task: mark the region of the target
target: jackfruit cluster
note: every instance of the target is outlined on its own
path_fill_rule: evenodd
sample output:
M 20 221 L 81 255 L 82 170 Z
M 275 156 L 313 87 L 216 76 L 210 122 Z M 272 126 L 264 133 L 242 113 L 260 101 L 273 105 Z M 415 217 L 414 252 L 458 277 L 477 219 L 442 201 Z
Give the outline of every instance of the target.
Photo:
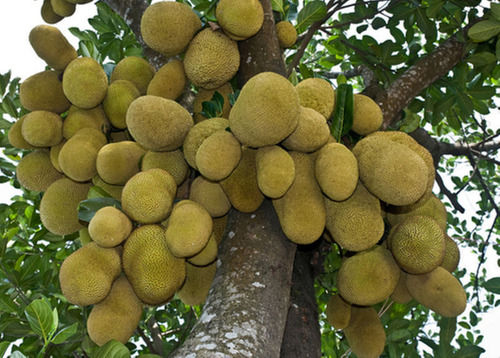
M 76 10 L 77 5 L 85 4 L 90 2 L 93 0 L 43 0 L 41 8 L 41 16 L 44 21 L 49 24 L 53 24 L 57 23 L 63 19 L 63 18 L 72 16 Z

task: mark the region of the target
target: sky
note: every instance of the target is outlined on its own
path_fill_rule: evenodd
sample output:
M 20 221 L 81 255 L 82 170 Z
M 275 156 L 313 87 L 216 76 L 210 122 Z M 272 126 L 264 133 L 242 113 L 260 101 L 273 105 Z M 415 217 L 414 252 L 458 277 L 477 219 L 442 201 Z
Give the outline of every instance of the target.
M 35 53 L 29 44 L 28 37 L 30 30 L 35 26 L 43 23 L 40 14 L 41 0 L 0 0 L 0 38 L 2 47 L 0 53 L 0 74 L 12 70 L 12 77 L 18 77 L 25 79 L 31 75 L 44 70 L 45 64 Z M 488 351 L 480 357 L 484 358 L 499 358 L 500 344 L 498 340 L 498 321 L 500 321 L 500 307 L 484 316 L 478 327 L 485 337 L 481 345 Z M 78 27 L 82 29 L 91 28 L 86 19 L 95 16 L 96 10 L 92 3 L 77 6 L 77 10 L 73 16 L 64 19 L 55 25 L 60 29 L 76 49 L 78 41 L 67 29 L 71 27 Z M 6 203 L 18 192 L 8 184 L 0 184 L 0 203 Z M 490 275 L 498 276 L 498 267 L 496 263 L 497 257 L 492 249 L 489 253 L 492 259 L 488 260 L 486 266 Z M 463 257 L 460 266 L 475 267 L 476 263 L 475 258 L 466 254 L 462 248 L 461 252 Z M 497 122 L 500 113 L 497 109 L 495 118 Z M 464 200 L 473 203 L 473 198 Z

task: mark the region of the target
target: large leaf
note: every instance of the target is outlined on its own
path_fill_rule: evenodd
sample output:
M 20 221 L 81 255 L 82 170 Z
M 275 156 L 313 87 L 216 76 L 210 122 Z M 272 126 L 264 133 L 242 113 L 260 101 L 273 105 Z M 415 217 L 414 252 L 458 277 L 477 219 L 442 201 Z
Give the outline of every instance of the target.
M 476 358 L 480 357 L 481 354 L 485 352 L 486 351 L 482 348 L 477 346 L 464 346 L 455 353 L 454 358 Z
M 92 358 L 130 358 L 130 353 L 126 346 L 116 340 L 112 340 L 107 343 L 96 350 L 92 356 Z
M 272 0 L 271 3 L 272 3 L 272 7 L 273 11 L 276 11 L 282 13 L 280 14 L 284 14 L 283 0 Z
M 51 308 L 47 301 L 43 299 L 37 299 L 30 303 L 27 307 L 25 311 L 25 315 L 32 330 L 42 338 L 46 344 L 57 327 L 58 326 L 54 327 L 54 316 Z
M 496 294 L 500 294 L 500 277 L 494 277 L 496 278 L 489 279 L 489 280 L 485 282 L 484 287 L 487 290 L 491 292 Z
M 500 21 L 500 3 L 492 3 L 491 6 L 491 12 L 493 16 L 494 19 Z
M 62 329 L 58 332 L 57 333 L 52 340 L 53 345 L 54 344 L 59 344 L 64 343 L 67 339 L 71 337 L 75 334 L 77 333 L 78 325 L 79 324 L 75 322 L 75 323 L 69 326 Z
M 477 42 L 482 42 L 486 41 L 500 33 L 500 21 L 490 20 L 485 20 L 479 22 L 474 25 L 469 29 L 468 34 L 472 41 Z
M 476 66 L 485 66 L 496 62 L 497 58 L 495 54 L 494 54 L 490 52 L 485 51 L 477 53 L 476 53 L 468 57 L 467 60 L 469 62 Z
M 315 0 L 317 1 L 312 1 L 307 4 L 299 13 L 297 17 L 297 22 L 296 29 L 299 34 L 303 32 L 309 28 L 313 23 L 320 20 L 327 15 L 327 7 L 323 1 Z
M 343 135 L 347 134 L 352 127 L 353 119 L 353 86 L 346 84 L 340 84 L 336 91 L 336 96 L 335 107 L 332 122 L 331 128 L 331 132 L 334 138 L 340 143 Z
M 5 353 L 10 345 L 11 343 L 12 342 L 5 341 L 0 343 L 0 358 L 3 358 Z
M 117 208 L 121 210 L 121 205 L 119 201 L 113 198 L 107 197 L 96 197 L 98 198 L 93 198 L 82 201 L 79 205 L 78 212 L 78 216 L 80 220 L 88 222 L 92 219 L 96 212 L 100 209 L 107 206 L 112 206 Z

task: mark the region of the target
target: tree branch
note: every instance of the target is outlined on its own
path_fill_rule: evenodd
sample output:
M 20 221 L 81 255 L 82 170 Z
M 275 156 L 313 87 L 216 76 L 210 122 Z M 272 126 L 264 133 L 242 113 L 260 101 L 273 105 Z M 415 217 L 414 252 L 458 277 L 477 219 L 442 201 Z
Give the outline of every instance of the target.
M 465 209 L 460 205 L 458 201 L 457 194 L 452 193 L 445 185 L 439 173 L 436 170 L 436 175 L 435 179 L 442 193 L 446 196 L 447 196 L 451 203 L 454 208 L 461 213 L 465 213 Z
M 500 217 L 500 210 L 494 199 L 490 189 L 487 184 L 480 172 L 478 169 L 475 174 L 478 178 L 481 185 L 486 195 L 492 206 L 495 210 L 498 218 L 499 215 Z M 467 157 L 473 168 L 478 166 L 477 165 L 476 160 L 472 154 L 473 153 L 468 153 Z
M 144 331 L 138 326 L 136 330 L 136 331 L 144 341 L 152 354 L 159 354 L 163 353 L 161 351 L 157 351 L 155 346 L 149 337 L 147 337 Z

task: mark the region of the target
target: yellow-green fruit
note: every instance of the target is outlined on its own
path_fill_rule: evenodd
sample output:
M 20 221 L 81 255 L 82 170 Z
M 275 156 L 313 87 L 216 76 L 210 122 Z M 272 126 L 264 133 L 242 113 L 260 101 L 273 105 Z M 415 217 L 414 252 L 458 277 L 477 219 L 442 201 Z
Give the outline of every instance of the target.
M 211 135 L 202 142 L 196 153 L 195 159 L 196 165 L 201 174 L 208 179 L 214 181 L 219 181 L 228 177 L 238 164 L 241 158 L 241 145 L 237 140 L 230 132 L 223 130 L 219 130 Z
M 149 84 L 147 90 L 147 94 L 174 100 L 181 96 L 186 86 L 186 77 L 183 64 L 181 61 L 174 59 L 161 67 L 156 73 Z
M 174 179 L 169 173 L 162 169 L 148 169 L 150 170 L 138 173 L 128 180 L 123 189 L 122 194 L 122 207 L 126 214 L 133 220 L 143 224 L 158 223 L 166 219 L 171 210 L 177 187 Z
M 228 219 L 228 215 L 225 215 L 225 216 L 213 219 L 213 233 L 218 244 L 220 244 L 223 238 L 227 224 Z
M 69 63 L 64 72 L 62 83 L 64 93 L 71 103 L 78 107 L 86 109 L 94 108 L 102 102 L 106 94 L 108 86 L 108 79 L 106 74 L 100 64 L 90 57 L 83 57 L 75 59 Z
M 144 171 L 149 169 L 158 168 L 163 169 L 170 173 L 174 178 L 177 185 L 178 186 L 183 182 L 187 175 L 189 169 L 183 154 L 181 150 L 176 150 L 172 151 L 166 152 L 161 152 L 147 151 L 142 158 L 141 163 L 141 170 Z
M 113 339 L 125 344 L 133 334 L 139 323 L 142 313 L 143 306 L 141 302 L 134 292 L 131 285 L 125 276 L 120 276 L 113 284 L 109 294 L 105 299 L 94 306 L 89 315 L 87 321 L 87 329 L 89 336 L 93 342 L 100 346 Z
M 252 77 L 243 87 L 229 115 L 229 119 L 231 131 L 242 144 L 254 147 L 260 147 L 279 143 L 294 131 L 298 122 L 300 110 L 299 99 L 294 87 L 287 79 L 280 75 L 270 72 L 263 72 Z
M 290 152 L 295 168 L 295 180 L 287 192 L 281 198 L 273 200 L 273 205 L 278 216 L 283 231 L 289 240 L 298 244 L 309 244 L 317 240 L 323 232 L 325 227 L 326 213 L 323 197 L 321 190 L 314 176 L 314 161 L 312 157 L 306 154 L 298 152 Z
M 213 229 L 212 219 L 208 211 L 199 204 L 190 200 L 184 200 L 177 203 L 174 207 L 170 216 L 167 228 L 165 232 L 165 236 L 168 247 L 174 256 L 179 257 L 190 257 L 199 253 L 207 244 Z
M 141 19 L 141 34 L 146 44 L 153 49 L 169 57 L 182 53 L 186 48 L 196 32 L 201 28 L 201 22 L 190 6 L 183 3 L 166 1 L 163 1 L 150 5 L 144 12 Z
M 455 271 L 458 266 L 460 259 L 460 252 L 457 244 L 452 238 L 445 234 L 444 236 L 445 240 L 445 254 L 442 262 L 440 266 L 451 272 Z
M 63 178 L 56 181 L 49 186 L 43 196 L 40 205 L 40 214 L 41 220 L 45 228 L 56 235 L 68 235 L 77 231 L 82 228 L 78 218 L 78 206 L 81 201 L 86 199 L 90 184 L 84 183 L 78 183 L 67 178 Z
M 126 80 L 134 84 L 134 85 L 140 93 L 142 95 L 146 94 L 147 88 L 155 73 L 154 67 L 146 60 L 140 57 L 134 56 L 130 56 L 122 59 L 114 68 L 109 81 L 112 83 L 118 80 Z
M 70 138 L 63 146 L 58 156 L 58 162 L 64 174 L 73 180 L 81 182 L 88 181 L 97 174 L 96 161 L 99 150 L 106 144 L 107 140 L 103 133 L 96 129 L 92 128 L 83 128 Z
M 382 123 L 383 117 L 382 112 L 378 104 L 369 97 L 361 94 L 354 94 L 354 100 L 353 119 L 352 130 L 356 133 L 360 135 L 366 135 L 373 132 L 377 131 L 380 127 Z
M 371 249 L 360 252 L 344 260 L 338 272 L 337 281 L 337 285 L 339 292 L 345 300 L 353 304 L 366 306 L 375 304 L 384 300 L 390 296 L 394 290 L 398 282 L 400 274 L 400 269 L 389 251 L 381 246 L 376 246 Z
M 59 154 L 62 148 L 66 142 L 64 139 L 62 142 L 50 148 L 50 159 L 52 164 L 56 170 L 62 173 L 63 172 L 61 168 L 60 167 L 58 158 L 59 156 Z
M 380 201 L 374 196 L 359 182 L 353 194 L 346 200 L 339 202 L 330 200 L 325 197 L 326 217 L 326 227 L 335 241 L 344 249 L 352 251 L 361 251 L 369 249 L 379 241 L 384 233 L 384 222 L 381 211 Z
M 19 95 L 21 103 L 25 108 L 31 111 L 42 110 L 57 113 L 61 113 L 69 109 L 70 103 L 64 95 L 61 82 L 59 79 L 59 75 L 56 71 L 47 70 L 31 76 L 21 83 Z
M 188 111 L 175 101 L 155 96 L 146 95 L 135 99 L 130 105 L 126 115 L 126 122 L 129 132 L 138 143 L 146 149 L 156 151 L 171 151 L 179 148 L 182 144 L 187 133 L 194 123 L 192 118 Z
M 400 275 L 400 277 L 397 285 L 390 297 L 394 302 L 402 304 L 406 304 L 412 300 L 412 297 L 407 288 L 406 283 L 407 273 L 401 270 Z
M 178 298 L 186 305 L 199 305 L 204 303 L 207 296 L 216 272 L 216 261 L 210 265 L 203 267 L 199 267 L 186 263 L 186 280 L 181 288 L 177 293 Z
M 342 298 L 339 294 L 334 294 L 336 295 L 331 296 L 327 304 L 326 311 L 327 321 L 336 329 L 342 329 L 346 328 L 349 324 L 351 316 L 351 305 Z
M 297 32 L 294 26 L 288 21 L 281 21 L 276 24 L 276 30 L 279 42 L 282 48 L 289 48 L 293 46 L 297 40 Z
M 113 281 L 120 275 L 121 269 L 121 262 L 119 252 L 113 248 L 103 248 L 94 243 L 89 243 L 71 254 L 62 263 L 59 273 L 59 279 L 62 293 L 70 303 L 82 306 L 94 304 L 103 300 L 110 292 Z
M 301 106 L 311 108 L 320 113 L 328 120 L 332 114 L 335 102 L 335 92 L 331 84 L 326 80 L 318 78 L 308 78 L 298 83 L 295 87 L 299 97 Z
M 230 80 L 235 75 L 238 70 L 240 62 L 240 57 L 237 43 L 219 31 L 214 31 L 208 28 L 198 33 L 190 43 L 185 54 L 184 61 L 184 68 L 186 75 L 194 85 L 207 89 L 214 89 L 219 87 Z
M 226 129 L 229 125 L 229 121 L 224 118 L 211 118 L 211 119 L 198 123 L 191 128 L 185 137 L 184 142 L 182 147 L 185 158 L 187 162 L 192 168 L 197 169 L 196 162 L 196 154 L 200 146 L 206 138 L 217 131 Z
M 127 80 L 116 80 L 109 85 L 108 90 L 103 102 L 103 109 L 112 125 L 117 128 L 123 129 L 127 127 L 126 122 L 126 113 L 128 108 L 132 101 L 139 97 L 140 93 L 133 83 Z
M 38 56 L 47 63 L 47 65 L 56 70 L 62 71 L 73 60 L 77 57 L 77 52 L 60 31 L 57 27 L 46 25 L 38 25 L 32 29 L 29 35 L 29 42 Z
M 380 356 L 384 350 L 386 339 L 384 328 L 377 313 L 373 307 L 358 307 L 352 306 L 351 319 L 349 325 L 344 330 L 346 338 L 354 354 L 359 358 L 375 358 Z
M 140 161 L 146 152 L 138 143 L 131 141 L 122 141 L 120 142 L 107 144 L 100 149 L 97 156 L 96 163 L 97 172 L 102 180 L 109 184 L 116 185 L 123 185 L 133 176 L 140 171 Z
M 143 225 L 134 230 L 126 241 L 124 246 L 122 259 L 123 261 L 123 269 L 136 294 L 142 302 L 152 305 L 159 305 L 165 303 L 171 299 L 176 291 L 180 288 L 185 279 L 186 275 L 185 260 L 176 257 L 172 255 L 167 246 L 164 235 L 164 229 L 158 225 Z
M 416 204 L 405 206 L 392 206 L 387 208 L 387 218 L 390 224 L 394 226 L 402 222 L 411 216 L 425 216 L 433 218 L 438 224 L 443 231 L 446 230 L 447 220 L 447 213 L 444 205 L 433 193 L 423 204 L 417 205 Z
M 63 122 L 60 116 L 52 112 L 44 111 L 33 111 L 25 116 L 21 130 L 23 138 L 30 144 L 37 147 L 48 147 L 59 144 L 63 140 L 62 129 Z
M 211 90 L 207 90 L 202 88 L 201 87 L 195 97 L 193 104 L 193 116 L 196 124 L 197 123 L 208 118 L 202 116 L 203 106 L 203 102 L 207 102 L 211 101 L 215 93 L 218 92 L 222 96 L 224 101 L 222 111 L 218 116 L 219 117 L 228 118 L 231 107 L 230 102 L 229 95 L 233 93 L 232 87 L 230 83 L 226 83 L 220 87 Z
M 197 254 L 187 259 L 190 264 L 198 266 L 204 266 L 208 265 L 212 263 L 216 260 L 218 251 L 218 244 L 213 231 L 205 247 Z
M 67 116 L 63 123 L 63 134 L 64 138 L 69 139 L 82 128 L 94 128 L 106 134 L 110 128 L 110 124 L 101 105 L 91 109 L 81 109 L 72 105 Z
M 232 206 L 239 211 L 248 213 L 254 211 L 262 204 L 264 197 L 258 188 L 255 162 L 256 150 L 248 148 L 242 148 L 242 154 L 241 159 L 238 165 L 231 175 L 222 181 L 220 183 Z
M 105 182 L 97 175 L 92 179 L 93 184 L 103 190 L 112 197 L 120 201 L 121 201 L 121 196 L 123 188 L 123 186 L 119 185 L 112 185 Z
M 132 224 L 130 220 L 123 212 L 116 208 L 111 206 L 107 206 L 98 210 L 89 222 L 88 230 L 91 237 L 99 246 L 106 247 L 113 247 L 122 243 L 130 234 L 132 230 Z
M 192 183 L 189 194 L 189 199 L 198 203 L 206 209 L 212 217 L 219 217 L 225 215 L 231 209 L 231 204 L 219 183 L 210 181 L 201 176 L 197 176 Z
M 68 2 L 75 4 L 85 4 L 90 2 L 94 0 L 65 0 Z
M 24 138 L 22 134 L 22 125 L 26 116 L 23 116 L 14 123 L 13 123 L 8 132 L 8 140 L 11 145 L 16 148 L 21 149 L 35 149 L 36 147 L 28 143 Z
M 90 236 L 88 232 L 88 229 L 84 227 L 85 228 L 80 229 L 79 232 L 79 239 L 81 246 L 84 246 L 92 242 L 92 238 Z
M 264 12 L 261 3 L 257 0 L 221 0 L 217 5 L 215 14 L 219 25 L 220 25 L 226 34 L 235 40 L 244 40 L 256 34 L 262 26 L 264 18 Z
M 75 4 L 70 3 L 64 0 L 50 0 L 52 8 L 54 12 L 55 13 L 60 16 L 65 17 L 71 16 L 75 11 L 76 7 Z
M 399 206 L 412 204 L 418 200 L 425 192 L 427 187 L 428 169 L 422 158 L 417 154 L 406 146 L 383 137 L 379 136 L 368 136 L 359 141 L 354 148 L 353 151 L 358 161 L 360 179 L 370 192 L 386 203 Z
M 330 130 L 324 116 L 313 109 L 300 106 L 298 122 L 296 129 L 282 142 L 283 146 L 289 150 L 304 152 L 311 152 L 319 149 L 327 142 L 330 135 Z
M 445 244 L 444 233 L 436 222 L 432 218 L 423 216 L 413 216 L 407 218 L 402 222 L 391 232 L 390 245 L 392 253 L 399 266 L 407 272 L 414 274 L 423 274 L 431 271 L 443 261 L 445 250 Z
M 278 146 L 274 145 L 258 148 L 256 155 L 256 164 L 257 180 L 259 188 L 264 195 L 271 198 L 278 198 L 283 196 L 291 186 L 295 178 L 295 166 L 293 160 L 287 151 Z
M 43 20 L 47 23 L 52 24 L 54 24 L 58 22 L 63 19 L 63 17 L 56 14 L 53 9 L 50 0 L 44 0 L 41 9 L 41 16 Z
M 322 147 L 316 158 L 315 165 L 315 176 L 322 190 L 331 200 L 342 201 L 350 197 L 357 186 L 359 174 L 357 160 L 353 153 L 349 149 L 343 145 L 338 143 L 331 143 Z
M 437 313 L 445 317 L 455 317 L 461 314 L 466 309 L 467 299 L 465 291 L 460 282 L 449 271 L 439 266 L 432 271 L 428 273 L 420 275 L 416 275 L 408 274 L 407 279 L 407 287 L 413 298 L 423 305 Z
M 23 157 L 16 168 L 16 177 L 20 184 L 25 188 L 29 190 L 39 191 L 43 192 L 55 181 L 63 177 L 54 167 L 51 162 L 49 152 L 44 150 L 39 150 L 30 153 Z

